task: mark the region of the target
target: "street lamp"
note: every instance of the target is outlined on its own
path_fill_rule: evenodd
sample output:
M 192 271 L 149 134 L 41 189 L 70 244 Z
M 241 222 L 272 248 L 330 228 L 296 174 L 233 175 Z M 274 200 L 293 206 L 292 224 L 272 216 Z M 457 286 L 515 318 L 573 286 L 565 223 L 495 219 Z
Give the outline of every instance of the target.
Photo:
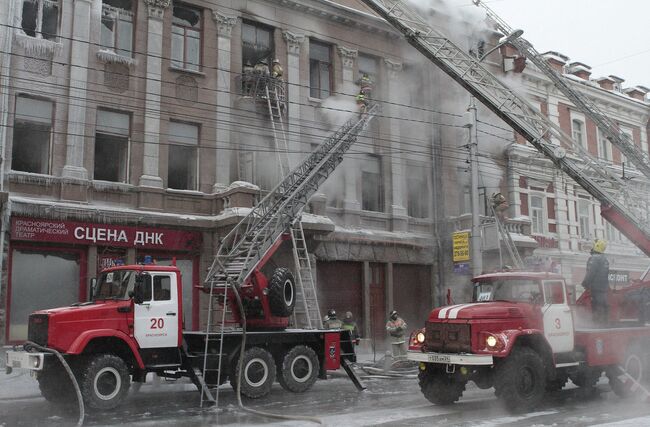
M 477 140 L 477 110 L 474 96 L 470 96 L 470 102 L 467 110 L 469 115 L 468 120 L 465 126 L 469 131 L 469 144 L 468 144 L 471 179 L 470 195 L 472 223 L 471 230 L 471 243 L 472 275 L 475 276 L 479 275 L 483 272 L 480 219 L 479 208 L 479 178 Z M 495 47 L 491 49 L 479 58 L 477 58 L 479 63 L 483 61 L 487 56 L 502 46 L 518 38 L 523 34 L 523 30 L 518 29 L 513 31 L 508 35 L 501 38 Z

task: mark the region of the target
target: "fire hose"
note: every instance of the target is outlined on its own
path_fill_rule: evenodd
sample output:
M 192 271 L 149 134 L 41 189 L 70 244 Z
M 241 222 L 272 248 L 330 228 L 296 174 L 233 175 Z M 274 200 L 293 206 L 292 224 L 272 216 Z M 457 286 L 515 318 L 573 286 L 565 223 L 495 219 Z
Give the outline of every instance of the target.
M 83 426 L 85 415 L 85 409 L 81 392 L 77 381 L 68 363 L 57 350 L 41 346 L 35 343 L 29 341 L 24 344 L 25 351 L 30 352 L 34 350 L 53 354 L 57 357 L 69 376 L 72 384 L 75 390 L 79 408 L 79 417 L 76 425 L 79 427 Z
M 244 406 L 241 397 L 241 385 L 244 354 L 245 354 L 246 338 L 247 329 L 246 328 L 246 317 L 242 302 L 238 291 L 235 288 L 234 293 L 238 308 L 241 314 L 242 334 L 242 342 L 241 344 L 237 367 L 237 388 L 236 392 L 238 405 L 241 409 L 247 412 L 265 417 L 286 420 L 306 421 L 324 425 L 323 421 L 319 418 L 306 416 L 293 416 L 271 413 L 248 408 Z

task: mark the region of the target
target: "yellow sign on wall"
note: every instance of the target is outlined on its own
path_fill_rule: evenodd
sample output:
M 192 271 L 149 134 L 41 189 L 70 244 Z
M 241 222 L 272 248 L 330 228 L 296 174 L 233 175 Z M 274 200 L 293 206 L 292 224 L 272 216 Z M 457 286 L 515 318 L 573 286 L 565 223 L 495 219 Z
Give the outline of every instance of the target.
M 470 252 L 469 248 L 470 242 L 470 232 L 467 231 L 463 232 L 453 232 L 453 262 L 461 262 L 470 260 Z

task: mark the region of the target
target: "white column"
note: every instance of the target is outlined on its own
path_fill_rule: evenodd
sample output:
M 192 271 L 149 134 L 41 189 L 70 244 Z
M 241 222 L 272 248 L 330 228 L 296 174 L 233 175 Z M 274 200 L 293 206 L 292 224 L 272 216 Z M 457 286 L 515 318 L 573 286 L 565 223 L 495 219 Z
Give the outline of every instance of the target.
M 139 181 L 139 186 L 145 186 L 162 188 L 163 182 L 159 175 L 160 114 L 161 106 L 162 55 L 163 21 L 165 9 L 170 6 L 171 0 L 144 0 L 148 12 L 147 27 L 147 50 L 146 83 L 144 126 L 144 138 L 143 171 Z
M 231 80 L 232 59 L 231 50 L 231 37 L 232 29 L 237 21 L 237 17 L 224 15 L 214 10 L 213 17 L 217 25 L 217 62 L 216 122 L 216 169 L 213 192 L 218 192 L 226 188 L 230 183 L 230 173 L 232 154 L 231 147 L 231 130 L 230 125 L 233 121 L 231 114 L 232 109 Z
M 300 151 L 310 151 L 301 146 L 300 127 L 300 94 L 301 90 L 300 77 L 300 55 L 302 43 L 304 42 L 305 36 L 301 34 L 296 34 L 289 31 L 283 31 L 282 35 L 287 44 L 287 53 L 286 72 L 285 77 L 287 82 L 288 118 L 288 139 L 289 149 L 291 153 L 289 156 L 290 167 L 297 165 L 301 158 Z
M 71 101 L 68 105 L 68 117 L 66 151 L 66 162 L 62 174 L 65 178 L 88 179 L 88 173 L 84 165 L 84 147 L 87 104 L 87 90 L 89 45 L 91 8 L 92 0 L 74 0 L 73 13 L 73 24 L 71 48 L 70 69 L 69 97 Z
M 401 100 L 401 95 L 404 91 L 399 78 L 399 74 L 403 68 L 402 63 L 394 62 L 387 59 L 383 59 L 387 69 L 388 81 L 388 87 L 389 99 L 394 101 L 388 108 L 390 136 L 392 154 L 390 158 L 391 169 L 392 199 L 391 212 L 393 216 L 407 217 L 407 213 L 405 195 L 406 197 L 406 188 L 404 162 L 401 154 L 400 127 L 400 122 L 398 118 L 400 115 L 400 108 L 398 105 Z
M 349 158 L 343 161 L 344 175 L 344 193 L 343 208 L 346 210 L 360 210 L 361 206 L 360 199 L 358 192 L 358 183 L 360 179 L 360 169 L 357 167 L 358 161 Z M 354 69 L 354 64 L 358 54 L 358 50 L 339 46 L 338 51 L 341 58 L 342 66 L 342 83 L 343 93 L 355 94 Z

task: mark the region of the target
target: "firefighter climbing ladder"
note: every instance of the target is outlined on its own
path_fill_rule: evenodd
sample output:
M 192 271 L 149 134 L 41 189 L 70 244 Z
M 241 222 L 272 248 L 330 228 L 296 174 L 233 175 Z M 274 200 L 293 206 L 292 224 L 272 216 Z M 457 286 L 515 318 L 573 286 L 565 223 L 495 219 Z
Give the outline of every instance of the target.
M 650 235 L 647 224 L 648 203 L 645 195 L 639 194 L 639 190 L 612 173 L 607 167 L 577 144 L 557 126 L 525 100 L 506 86 L 479 63 L 477 59 L 469 55 L 440 33 L 423 21 L 421 13 L 413 11 L 400 0 L 362 0 L 367 5 L 405 36 L 408 42 L 478 99 L 492 111 L 526 139 L 539 151 L 601 203 L 601 214 L 634 243 L 646 254 L 650 256 Z
M 223 239 L 207 275 L 204 285 L 210 292 L 210 307 L 206 329 L 206 346 L 203 357 L 204 372 L 209 373 L 210 362 L 215 357 L 222 358 L 208 353 L 208 341 L 220 339 L 222 344 L 228 321 L 227 311 L 220 311 L 221 318 L 214 321 L 215 304 L 224 306 L 223 310 L 228 310 L 228 292 L 237 293 L 241 286 L 266 254 L 269 249 L 288 230 L 295 229 L 295 225 L 310 198 L 343 160 L 343 156 L 367 126 L 378 110 L 377 104 L 370 106 L 367 112 L 357 118 L 351 119 L 342 126 L 294 169 L 249 212 Z M 218 387 L 216 397 L 212 397 L 209 393 L 201 392 L 201 403 L 218 400 Z M 201 387 L 205 391 L 218 383 L 210 384 L 196 372 L 198 382 L 206 385 Z
M 586 96 L 579 91 L 572 88 L 568 80 L 552 68 L 544 57 L 526 40 L 520 37 L 508 41 L 514 46 L 542 72 L 550 79 L 553 83 L 571 102 L 591 119 L 612 144 L 619 148 L 626 158 L 634 164 L 646 177 L 650 178 L 650 160 L 646 154 L 630 140 L 629 136 L 620 130 L 615 122 L 611 119 L 593 102 Z M 513 29 L 481 0 L 473 0 L 474 4 L 484 9 L 487 15 L 495 24 L 497 29 L 506 36 L 512 33 Z

